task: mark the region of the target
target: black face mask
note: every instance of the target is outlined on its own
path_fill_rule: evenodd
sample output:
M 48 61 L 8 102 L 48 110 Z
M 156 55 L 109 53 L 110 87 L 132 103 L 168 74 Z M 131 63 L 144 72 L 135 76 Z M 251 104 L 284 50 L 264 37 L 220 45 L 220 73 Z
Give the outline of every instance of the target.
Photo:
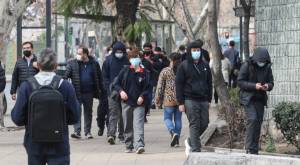
M 150 51 L 143 51 L 143 54 L 147 56 L 151 55 L 153 53 Z
M 28 57 L 31 56 L 31 51 L 27 50 L 24 50 L 23 52 L 24 56 Z

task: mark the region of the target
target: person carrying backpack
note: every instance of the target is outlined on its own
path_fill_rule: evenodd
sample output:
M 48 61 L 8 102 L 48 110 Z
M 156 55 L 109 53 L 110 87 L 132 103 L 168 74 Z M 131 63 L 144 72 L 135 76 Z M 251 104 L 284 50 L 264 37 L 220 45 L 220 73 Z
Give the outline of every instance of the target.
M 80 107 L 73 86 L 67 81 L 56 75 L 54 71 L 56 69 L 57 63 L 56 54 L 51 49 L 47 48 L 42 51 L 40 56 L 38 59 L 38 65 L 40 72 L 32 78 L 30 78 L 26 81 L 22 83 L 18 91 L 18 96 L 14 107 L 11 113 L 12 121 L 18 126 L 25 126 L 24 144 L 28 157 L 28 164 L 31 165 L 58 165 L 56 164 L 65 165 L 70 165 L 70 150 L 68 125 L 71 125 L 79 121 L 79 117 Z
M 124 125 L 124 132 L 126 149 L 125 152 L 130 153 L 135 148 L 137 154 L 141 154 L 145 152 L 144 145 L 145 147 L 144 138 L 144 118 L 146 99 L 149 91 L 150 85 L 150 76 L 149 72 L 142 66 L 140 55 L 138 49 L 134 49 L 128 52 L 128 57 L 131 64 L 129 67 L 124 67 L 116 79 L 113 84 L 113 89 L 118 92 L 121 100 L 122 108 L 122 114 Z

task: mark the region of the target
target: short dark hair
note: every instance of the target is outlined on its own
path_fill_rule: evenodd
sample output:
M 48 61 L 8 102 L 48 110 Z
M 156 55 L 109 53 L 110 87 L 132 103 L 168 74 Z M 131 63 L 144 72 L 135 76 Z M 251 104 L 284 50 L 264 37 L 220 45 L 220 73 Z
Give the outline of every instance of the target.
M 85 54 L 89 55 L 89 51 L 88 48 L 87 48 L 83 46 L 79 47 L 79 49 L 82 49 L 83 53 L 84 54 Z
M 22 46 L 27 45 L 25 44 L 29 44 L 33 50 L 33 43 L 29 41 L 27 41 L 23 43 Z
M 155 47 L 154 51 L 158 51 L 161 52 L 163 50 L 159 47 Z
M 49 48 L 46 48 L 41 51 L 40 56 L 39 56 L 37 61 L 39 66 L 41 70 L 46 71 L 53 71 L 55 68 L 57 64 L 57 58 L 56 54 L 53 50 Z
M 129 59 L 134 58 L 140 57 L 140 55 L 141 57 L 140 52 L 138 48 L 132 48 L 128 53 L 128 57 Z
M 235 41 L 231 40 L 229 43 L 230 46 L 234 47 L 235 45 Z
M 178 52 L 174 52 L 170 54 L 169 57 L 171 60 L 172 61 L 174 61 L 181 60 L 181 56 L 182 58 L 181 54 L 177 53 Z
M 148 47 L 152 49 L 152 44 L 150 43 L 145 43 L 143 46 L 143 48 Z
M 187 48 L 183 45 L 180 45 L 179 48 L 179 50 L 183 51 Z

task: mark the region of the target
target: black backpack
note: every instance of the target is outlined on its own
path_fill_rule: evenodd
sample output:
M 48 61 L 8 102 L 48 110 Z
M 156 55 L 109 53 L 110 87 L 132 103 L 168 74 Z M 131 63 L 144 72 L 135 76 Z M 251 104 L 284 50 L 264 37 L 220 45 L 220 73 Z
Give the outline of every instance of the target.
M 49 85 L 41 86 L 34 77 L 28 79 L 28 81 L 31 85 L 33 90 L 29 98 L 28 111 L 28 126 L 30 130 L 33 143 L 34 142 L 62 142 L 63 140 L 64 129 L 66 125 L 66 114 L 63 95 L 58 91 L 59 85 L 62 78 L 58 76 L 54 76 L 53 80 Z

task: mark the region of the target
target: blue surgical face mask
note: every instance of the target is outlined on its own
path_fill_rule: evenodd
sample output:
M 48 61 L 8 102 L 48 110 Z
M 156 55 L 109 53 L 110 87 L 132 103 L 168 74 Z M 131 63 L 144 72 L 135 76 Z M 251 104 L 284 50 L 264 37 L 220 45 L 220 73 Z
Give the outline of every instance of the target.
M 201 56 L 201 51 L 192 51 L 191 53 L 193 60 L 199 60 Z
M 259 67 L 263 67 L 267 64 L 264 62 L 257 62 L 257 64 Z
M 141 59 L 139 58 L 131 58 L 130 61 L 131 65 L 132 65 L 136 68 L 140 65 L 141 61 Z

